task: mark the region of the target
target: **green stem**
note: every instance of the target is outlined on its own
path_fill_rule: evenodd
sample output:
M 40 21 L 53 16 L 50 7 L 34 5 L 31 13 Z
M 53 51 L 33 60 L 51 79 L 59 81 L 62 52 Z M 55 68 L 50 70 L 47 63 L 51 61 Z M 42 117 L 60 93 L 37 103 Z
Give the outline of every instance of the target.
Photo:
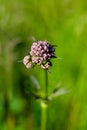
M 45 97 L 47 100 L 48 96 L 48 73 L 46 69 L 45 71 Z
M 41 120 L 41 130 L 46 130 L 47 128 L 47 104 L 46 103 L 42 101 L 41 104 L 41 109 L 42 107 L 41 113 L 42 111 L 41 115 L 42 113 L 41 117 L 42 115 Z
M 41 120 L 41 130 L 46 130 L 47 128 L 47 119 L 48 111 L 47 113 L 48 102 L 43 100 L 41 102 L 41 109 L 42 107 L 41 112 L 41 117 L 42 115 Z M 45 71 L 45 98 L 47 101 L 48 97 L 48 77 L 46 69 Z

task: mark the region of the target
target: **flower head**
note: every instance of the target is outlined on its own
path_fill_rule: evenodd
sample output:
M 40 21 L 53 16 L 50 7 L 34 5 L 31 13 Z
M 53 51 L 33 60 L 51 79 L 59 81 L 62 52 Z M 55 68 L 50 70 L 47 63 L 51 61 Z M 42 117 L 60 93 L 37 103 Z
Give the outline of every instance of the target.
M 51 44 L 46 41 L 36 41 L 38 42 L 34 42 L 31 47 L 31 49 L 29 53 L 29 57 L 27 56 L 25 56 L 23 61 L 24 65 L 28 68 L 31 68 L 31 66 L 36 64 L 41 66 L 41 68 L 46 69 L 48 69 L 51 65 L 52 67 L 52 64 L 50 60 L 52 59 L 50 58 L 56 58 L 55 53 L 55 49 Z M 26 66 L 29 65 L 28 67 Z
M 23 62 L 23 63 L 26 67 L 27 68 L 32 68 L 32 64 L 30 60 L 30 56 L 28 55 L 24 57 Z

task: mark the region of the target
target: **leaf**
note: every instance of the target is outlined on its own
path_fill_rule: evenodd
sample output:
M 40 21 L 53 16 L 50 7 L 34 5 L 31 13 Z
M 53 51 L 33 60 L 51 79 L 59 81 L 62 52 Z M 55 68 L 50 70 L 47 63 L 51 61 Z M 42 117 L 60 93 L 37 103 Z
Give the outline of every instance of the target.
M 53 97 L 55 97 L 69 93 L 68 92 L 68 91 L 62 88 L 51 95 L 53 95 Z
M 56 97 L 67 94 L 68 92 L 69 94 L 69 91 L 63 88 L 55 88 L 52 93 L 48 98 L 50 99 L 48 100 L 51 100 Z
M 54 89 L 52 93 L 54 93 L 60 89 L 61 83 L 60 81 Z
M 33 83 L 34 87 L 38 90 L 40 90 L 40 86 L 39 83 L 36 78 L 32 75 L 31 74 L 30 78 Z

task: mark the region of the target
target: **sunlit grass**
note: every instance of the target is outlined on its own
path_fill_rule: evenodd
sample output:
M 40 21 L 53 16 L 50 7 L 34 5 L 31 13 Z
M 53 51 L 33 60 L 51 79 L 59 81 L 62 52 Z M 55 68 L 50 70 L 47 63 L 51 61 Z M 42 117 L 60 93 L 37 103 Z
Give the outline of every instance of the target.
M 86 80 L 87 78 L 87 0 L 66 0 L 58 1 L 54 0 L 50 1 L 48 0 L 40 1 L 42 0 L 37 1 L 27 0 L 14 0 L 16 1 L 9 0 L 9 2 L 5 0 L 1 0 L 0 3 L 0 114 L 0 130 L 25 130 L 29 129 L 34 130 L 32 129 L 39 130 L 40 128 L 40 118 L 39 113 L 41 115 L 38 101 L 34 100 L 27 89 L 30 85 L 30 74 L 34 75 L 39 82 L 43 90 L 44 86 L 44 73 L 37 67 L 36 69 L 27 71 L 22 63 L 18 63 L 28 51 L 32 42 L 31 37 L 34 36 L 38 40 L 47 40 L 54 44 L 59 45 L 56 49 L 56 55 L 62 58 L 62 60 L 53 60 L 53 66 L 54 67 L 50 68 L 51 73 L 49 73 L 49 84 L 48 89 L 50 94 L 56 85 L 61 82 L 61 87 L 68 88 L 69 94 L 55 98 L 55 100 L 50 103 L 49 108 L 49 115 L 48 130 L 53 130 L 53 129 L 57 130 L 61 129 L 62 130 L 87 130 L 87 122 L 86 124 L 87 116 L 86 112 L 87 106 L 86 96 L 87 86 Z

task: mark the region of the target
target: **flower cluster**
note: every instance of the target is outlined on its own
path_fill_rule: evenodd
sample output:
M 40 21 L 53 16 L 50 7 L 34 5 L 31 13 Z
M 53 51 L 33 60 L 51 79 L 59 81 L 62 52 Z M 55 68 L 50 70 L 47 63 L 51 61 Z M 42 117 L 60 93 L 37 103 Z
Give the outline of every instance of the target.
M 52 67 L 52 64 L 50 60 L 52 59 L 50 58 L 56 58 L 55 54 L 55 50 L 54 46 L 53 46 L 49 43 L 46 41 L 37 41 L 36 43 L 36 41 L 32 44 L 31 49 L 29 53 L 29 55 L 25 56 L 23 60 L 24 65 L 28 68 L 30 68 L 34 65 L 36 65 L 34 64 L 40 65 L 41 68 L 46 69 L 48 69 L 51 65 Z

